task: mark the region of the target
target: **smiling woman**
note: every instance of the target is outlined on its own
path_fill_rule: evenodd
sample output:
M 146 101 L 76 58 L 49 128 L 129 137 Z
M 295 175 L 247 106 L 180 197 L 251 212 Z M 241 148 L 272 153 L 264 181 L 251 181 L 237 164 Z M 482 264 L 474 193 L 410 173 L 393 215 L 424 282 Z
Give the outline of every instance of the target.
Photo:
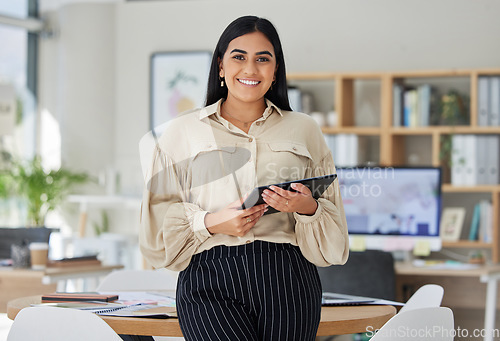
M 314 341 L 320 319 L 321 305 L 321 287 L 316 267 L 345 263 L 348 255 L 348 238 L 344 212 L 338 184 L 331 185 L 319 199 L 315 200 L 307 187 L 299 183 L 292 184 L 293 190 L 275 189 L 263 193 L 265 204 L 241 209 L 246 194 L 255 187 L 336 173 L 332 157 L 318 125 L 309 115 L 291 111 L 288 100 L 285 65 L 281 44 L 276 29 L 268 20 L 250 15 L 234 20 L 222 34 L 213 53 L 208 85 L 206 107 L 184 113 L 169 123 L 154 150 L 142 207 L 141 252 L 154 267 L 180 271 L 176 302 L 180 325 L 186 340 L 295 340 Z M 269 206 L 278 212 L 264 216 Z

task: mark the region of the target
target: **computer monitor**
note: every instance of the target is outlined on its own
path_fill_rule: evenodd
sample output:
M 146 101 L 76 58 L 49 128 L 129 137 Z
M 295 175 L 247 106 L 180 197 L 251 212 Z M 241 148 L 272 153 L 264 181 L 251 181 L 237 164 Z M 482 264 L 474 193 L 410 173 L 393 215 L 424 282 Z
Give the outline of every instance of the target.
M 433 251 L 439 251 L 441 247 L 441 240 L 439 236 L 439 226 L 441 207 L 441 169 L 434 167 L 369 167 L 363 168 L 337 168 L 338 179 L 347 221 L 348 230 L 351 238 L 362 238 L 366 249 L 372 249 L 390 251 L 410 251 L 419 243 L 424 243 Z

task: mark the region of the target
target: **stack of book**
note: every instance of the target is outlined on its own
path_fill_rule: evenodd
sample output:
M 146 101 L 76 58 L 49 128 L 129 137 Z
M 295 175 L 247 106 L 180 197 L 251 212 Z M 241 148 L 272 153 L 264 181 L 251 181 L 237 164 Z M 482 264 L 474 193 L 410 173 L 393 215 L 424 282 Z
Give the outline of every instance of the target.
M 417 127 L 428 126 L 432 124 L 436 124 L 435 119 L 431 115 L 436 112 L 437 96 L 434 88 L 427 84 L 422 85 L 415 87 L 406 87 L 402 84 L 396 82 L 393 87 L 393 125 L 396 127 L 402 126 L 409 127 Z
M 354 134 L 339 134 L 335 135 L 329 134 L 324 135 L 327 145 L 332 153 L 333 158 L 336 166 L 343 167 L 353 167 L 357 166 L 359 162 L 358 157 L 358 136 Z
M 500 135 L 470 135 L 454 134 L 452 138 L 451 173 L 451 183 L 455 186 L 495 185 L 500 183 L 499 173 L 500 161 L 499 155 L 500 151 Z
M 500 126 L 500 76 L 481 76 L 478 80 L 478 126 Z
M 474 206 L 473 215 L 470 228 L 469 235 L 469 240 L 474 241 L 479 241 L 487 243 L 492 243 L 492 203 L 487 200 L 482 200 Z

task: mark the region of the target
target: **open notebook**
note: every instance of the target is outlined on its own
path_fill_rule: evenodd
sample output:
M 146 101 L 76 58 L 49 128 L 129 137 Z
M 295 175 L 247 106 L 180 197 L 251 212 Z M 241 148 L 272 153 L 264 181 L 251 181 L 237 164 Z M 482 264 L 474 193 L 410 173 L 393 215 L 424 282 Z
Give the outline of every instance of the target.
M 170 307 L 153 304 L 143 304 L 141 303 L 129 305 L 116 303 L 96 302 L 53 302 L 51 303 L 32 304 L 31 306 L 48 306 L 62 308 L 69 308 L 89 311 L 99 315 L 108 316 L 136 317 L 153 318 L 176 318 L 177 315 L 175 307 Z

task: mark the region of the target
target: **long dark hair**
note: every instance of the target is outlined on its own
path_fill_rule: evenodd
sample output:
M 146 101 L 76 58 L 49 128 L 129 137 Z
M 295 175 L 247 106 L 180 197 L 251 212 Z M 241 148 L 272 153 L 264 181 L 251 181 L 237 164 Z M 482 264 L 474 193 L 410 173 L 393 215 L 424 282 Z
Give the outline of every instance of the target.
M 285 64 L 281 43 L 277 31 L 270 21 L 266 19 L 253 16 L 243 16 L 230 23 L 221 35 L 214 51 L 209 75 L 206 100 L 206 106 L 210 105 L 222 98 L 227 98 L 228 90 L 226 86 L 220 87 L 219 70 L 219 59 L 222 60 L 229 44 L 232 40 L 240 36 L 258 31 L 264 34 L 272 44 L 275 52 L 277 65 L 276 78 L 272 88 L 268 90 L 264 97 L 268 99 L 281 109 L 287 110 L 291 110 L 288 97 L 287 88 Z

